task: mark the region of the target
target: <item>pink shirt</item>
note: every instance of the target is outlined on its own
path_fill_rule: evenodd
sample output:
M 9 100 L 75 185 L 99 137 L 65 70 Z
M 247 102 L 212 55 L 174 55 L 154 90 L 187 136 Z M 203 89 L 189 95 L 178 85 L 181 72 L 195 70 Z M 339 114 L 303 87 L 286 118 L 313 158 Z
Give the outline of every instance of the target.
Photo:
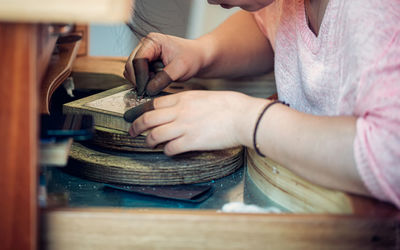
M 275 73 L 279 98 L 289 103 L 291 107 L 303 112 L 319 115 L 350 115 L 358 117 L 356 137 L 354 141 L 354 155 L 359 173 L 368 189 L 376 198 L 392 202 L 400 209 L 400 0 L 330 0 L 317 38 L 306 23 L 304 0 L 276 0 L 275 2 L 254 14 L 261 30 L 268 37 L 275 52 Z

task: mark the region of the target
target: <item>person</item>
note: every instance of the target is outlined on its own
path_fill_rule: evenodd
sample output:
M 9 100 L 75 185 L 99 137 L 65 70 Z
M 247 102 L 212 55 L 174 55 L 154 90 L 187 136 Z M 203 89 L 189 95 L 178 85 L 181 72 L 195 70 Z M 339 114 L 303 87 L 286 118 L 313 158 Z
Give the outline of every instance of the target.
M 126 64 L 124 75 L 139 89 L 154 94 L 172 81 L 184 81 L 192 77 L 236 77 L 262 74 L 274 69 L 278 94 L 280 102 L 248 96 L 237 92 L 221 91 L 191 91 L 155 98 L 153 102 L 154 109 L 143 114 L 132 123 L 130 134 L 135 137 L 146 130 L 150 130 L 146 140 L 150 148 L 165 142 L 164 154 L 171 155 L 194 150 L 217 150 L 241 145 L 256 149 L 260 155 L 265 155 L 312 182 L 331 188 L 376 198 L 391 202 L 400 208 L 400 25 L 400 1 L 341 0 L 208 0 L 212 4 L 218 4 L 225 8 L 238 7 L 242 8 L 213 31 L 194 40 L 190 40 L 151 32 L 132 53 Z M 148 64 L 160 59 L 166 67 L 155 75 L 149 76 Z

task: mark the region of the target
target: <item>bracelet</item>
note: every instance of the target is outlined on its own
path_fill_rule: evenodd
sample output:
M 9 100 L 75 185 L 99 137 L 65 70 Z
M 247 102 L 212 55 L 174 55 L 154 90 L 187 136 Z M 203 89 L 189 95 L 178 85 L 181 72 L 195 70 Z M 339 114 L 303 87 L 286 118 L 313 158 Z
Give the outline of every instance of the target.
M 285 101 L 274 100 L 265 106 L 265 107 L 260 114 L 255 125 L 253 136 L 253 145 L 256 152 L 256 153 L 262 157 L 267 157 L 259 150 L 259 146 L 256 142 L 256 136 L 258 127 L 263 116 L 269 108 L 275 104 L 280 103 L 288 106 L 290 105 L 284 102 Z

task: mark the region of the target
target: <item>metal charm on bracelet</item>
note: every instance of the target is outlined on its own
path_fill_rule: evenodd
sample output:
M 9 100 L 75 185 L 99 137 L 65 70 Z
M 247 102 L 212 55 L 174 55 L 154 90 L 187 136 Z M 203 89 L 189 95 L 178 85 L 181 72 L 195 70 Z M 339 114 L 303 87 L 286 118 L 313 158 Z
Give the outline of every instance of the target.
M 256 138 L 258 127 L 263 116 L 269 108 L 275 104 L 280 103 L 288 106 L 290 105 L 286 103 L 283 101 L 275 100 L 266 105 L 260 114 L 256 122 L 253 135 L 253 146 L 256 152 L 256 153 L 262 157 L 267 157 L 260 151 L 259 146 L 256 141 Z

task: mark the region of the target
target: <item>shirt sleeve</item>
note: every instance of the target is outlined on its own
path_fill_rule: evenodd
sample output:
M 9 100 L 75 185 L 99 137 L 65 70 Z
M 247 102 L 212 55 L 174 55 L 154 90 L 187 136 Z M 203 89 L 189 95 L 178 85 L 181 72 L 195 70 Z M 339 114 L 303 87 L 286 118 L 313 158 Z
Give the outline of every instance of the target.
M 355 108 L 354 112 L 357 117 L 357 132 L 354 144 L 354 150 L 355 158 L 358 170 L 365 185 L 374 196 L 378 199 L 391 202 L 400 208 L 400 31 L 397 31 L 392 37 L 382 54 L 376 58 L 374 63 L 369 66 L 361 75 L 357 90 Z

